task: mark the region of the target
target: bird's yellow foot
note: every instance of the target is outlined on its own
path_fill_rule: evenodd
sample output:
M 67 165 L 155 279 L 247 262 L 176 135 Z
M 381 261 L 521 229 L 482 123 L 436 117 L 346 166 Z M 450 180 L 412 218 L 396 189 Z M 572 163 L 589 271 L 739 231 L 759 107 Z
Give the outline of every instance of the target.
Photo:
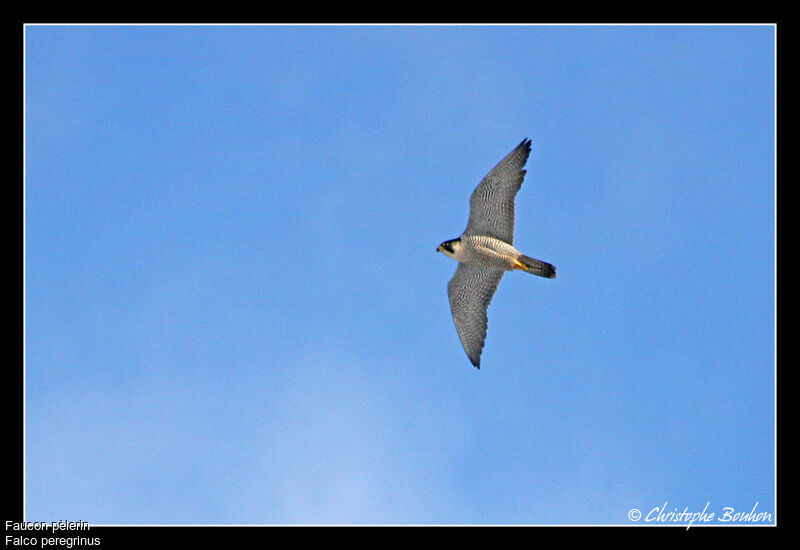
M 527 271 L 530 267 L 528 266 L 517 259 L 513 259 L 513 264 L 515 269 L 523 270 Z

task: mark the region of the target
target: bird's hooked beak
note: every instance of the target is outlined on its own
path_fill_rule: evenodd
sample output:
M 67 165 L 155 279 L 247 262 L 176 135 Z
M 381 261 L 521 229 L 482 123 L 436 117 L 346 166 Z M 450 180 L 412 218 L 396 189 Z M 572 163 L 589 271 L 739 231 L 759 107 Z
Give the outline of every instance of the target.
M 441 252 L 447 255 L 454 254 L 454 244 L 461 239 L 457 239 L 455 240 L 451 240 L 443 242 L 436 248 L 437 252 Z

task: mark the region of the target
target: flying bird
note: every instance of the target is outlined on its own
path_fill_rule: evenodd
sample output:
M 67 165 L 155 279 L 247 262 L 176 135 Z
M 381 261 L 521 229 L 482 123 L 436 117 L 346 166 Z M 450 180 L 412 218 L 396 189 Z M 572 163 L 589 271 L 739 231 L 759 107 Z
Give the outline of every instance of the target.
M 523 168 L 531 151 L 531 140 L 525 139 L 487 174 L 471 194 L 469 219 L 466 229 L 459 238 L 442 242 L 436 250 L 459 262 L 455 273 L 448 285 L 448 296 L 456 329 L 467 356 L 475 368 L 480 368 L 480 359 L 487 331 L 487 308 L 505 272 L 519 270 L 546 278 L 556 278 L 556 268 L 549 263 L 524 255 L 513 246 L 515 216 L 514 201 L 526 173 Z

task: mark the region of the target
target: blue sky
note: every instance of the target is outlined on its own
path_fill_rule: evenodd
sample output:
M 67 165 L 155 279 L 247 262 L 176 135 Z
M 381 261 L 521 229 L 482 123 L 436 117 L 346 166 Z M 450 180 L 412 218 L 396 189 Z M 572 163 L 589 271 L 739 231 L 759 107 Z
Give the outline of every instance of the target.
M 775 515 L 774 429 L 775 345 L 775 29 L 768 26 L 27 26 L 25 33 L 25 276 L 26 520 L 83 520 L 92 524 L 630 524 L 629 509 L 665 511 L 759 510 Z M 516 246 L 559 267 L 557 280 L 546 280 L 517 272 L 506 275 L 489 309 L 489 330 L 480 371 L 470 366 L 450 318 L 446 286 L 457 264 L 433 250 L 465 229 L 469 194 L 484 175 L 526 136 L 533 141 L 527 176 L 517 199 Z

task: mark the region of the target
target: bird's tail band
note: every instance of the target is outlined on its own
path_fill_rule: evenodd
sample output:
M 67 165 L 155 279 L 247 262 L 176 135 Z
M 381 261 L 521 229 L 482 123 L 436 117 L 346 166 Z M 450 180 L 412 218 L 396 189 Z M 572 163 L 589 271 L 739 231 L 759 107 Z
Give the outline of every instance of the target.
M 543 261 L 522 255 L 517 260 L 524 267 L 520 267 L 522 270 L 535 275 L 547 278 L 556 278 L 556 270 L 555 266 Z

